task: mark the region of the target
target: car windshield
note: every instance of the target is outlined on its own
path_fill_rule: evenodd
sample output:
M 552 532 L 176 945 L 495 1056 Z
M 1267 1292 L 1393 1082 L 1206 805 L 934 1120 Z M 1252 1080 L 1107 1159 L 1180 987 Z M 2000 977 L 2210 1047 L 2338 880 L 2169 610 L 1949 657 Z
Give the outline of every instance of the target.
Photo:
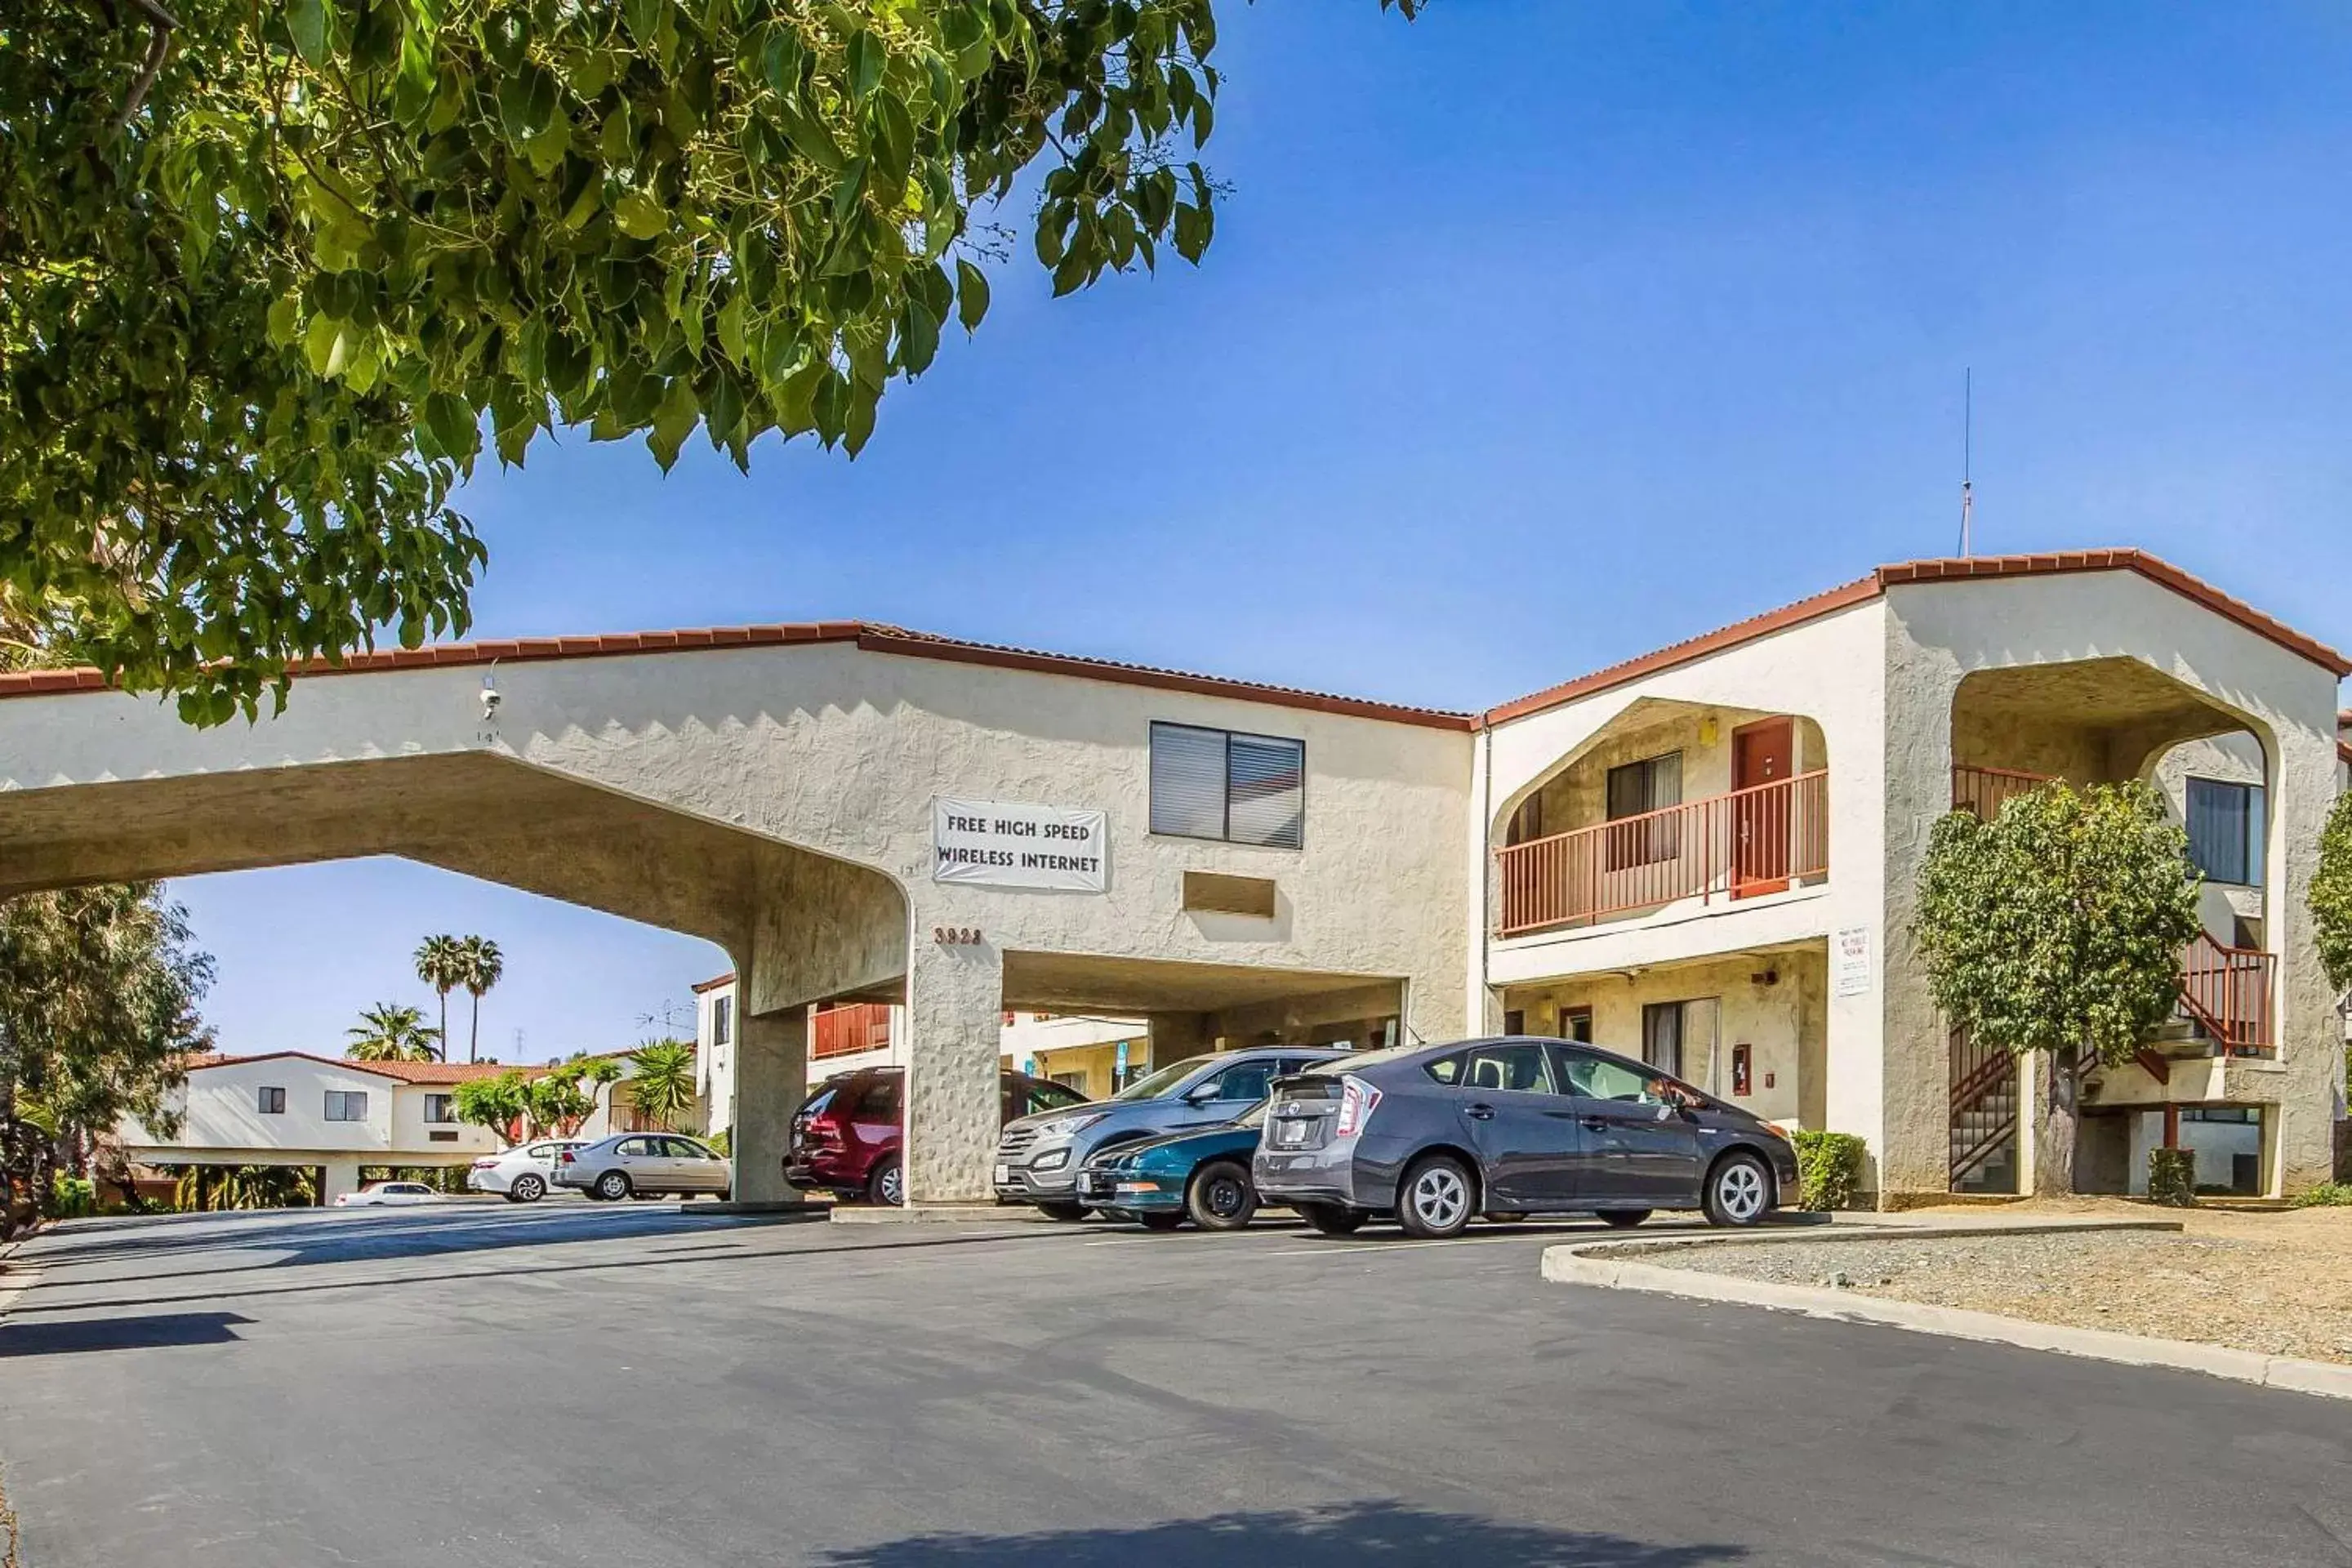
M 1215 1059 L 1213 1056 L 1204 1055 L 1181 1060 L 1156 1071 L 1120 1090 L 1113 1099 L 1123 1101 L 1147 1100 L 1160 1098 L 1188 1076 Z
M 1030 1101 L 1035 1111 L 1060 1110 L 1088 1103 L 1084 1094 L 1066 1085 L 1046 1080 L 1032 1080 L 1027 1087 Z

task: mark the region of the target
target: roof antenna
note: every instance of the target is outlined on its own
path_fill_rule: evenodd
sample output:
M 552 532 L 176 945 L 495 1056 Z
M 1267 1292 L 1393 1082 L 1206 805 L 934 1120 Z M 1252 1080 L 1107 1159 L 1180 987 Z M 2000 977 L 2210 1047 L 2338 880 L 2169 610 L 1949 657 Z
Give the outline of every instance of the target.
M 1959 554 L 1963 559 L 1972 554 L 1972 368 L 1964 367 L 1963 479 L 1960 515 Z

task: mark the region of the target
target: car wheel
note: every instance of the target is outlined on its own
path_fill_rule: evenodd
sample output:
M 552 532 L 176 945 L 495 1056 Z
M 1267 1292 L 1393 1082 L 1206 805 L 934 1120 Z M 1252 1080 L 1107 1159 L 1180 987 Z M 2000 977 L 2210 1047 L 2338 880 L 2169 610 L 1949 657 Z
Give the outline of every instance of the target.
M 1703 1198 L 1706 1220 L 1717 1226 L 1746 1227 L 1759 1223 L 1774 1206 L 1772 1174 L 1759 1158 L 1742 1150 L 1727 1154 L 1709 1173 Z
M 514 1201 L 526 1204 L 535 1202 L 545 1194 L 545 1181 L 536 1174 L 526 1173 L 516 1178 L 510 1186 L 509 1196 Z
M 1167 1232 L 1180 1228 L 1186 1216 L 1181 1211 L 1149 1211 L 1137 1214 L 1134 1217 L 1142 1227 L 1150 1231 Z
M 1605 1225 L 1616 1228 L 1631 1228 L 1640 1226 L 1649 1218 L 1653 1211 L 1645 1209 L 1602 1211 L 1597 1215 Z
M 878 1163 L 869 1177 L 866 1195 L 874 1204 L 890 1206 L 899 1206 L 904 1203 L 902 1162 L 895 1155 Z
M 1087 1212 L 1083 1205 L 1073 1202 L 1046 1202 L 1036 1205 L 1040 1211 L 1054 1220 L 1064 1222 L 1076 1222 L 1084 1219 Z
M 1459 1234 L 1475 1208 L 1474 1178 L 1459 1160 L 1450 1155 L 1430 1155 L 1412 1164 L 1399 1185 L 1398 1219 L 1408 1235 L 1423 1239 L 1444 1239 Z
M 600 1175 L 591 1189 L 598 1198 L 606 1201 L 616 1201 L 632 1194 L 632 1184 L 625 1173 L 618 1171 L 608 1171 Z
M 1490 1224 L 1508 1224 L 1524 1222 L 1532 1216 L 1524 1212 L 1488 1212 L 1482 1217 Z
M 1257 1201 L 1248 1171 L 1236 1162 L 1213 1160 L 1194 1173 L 1187 1188 L 1186 1211 L 1196 1225 L 1204 1230 L 1231 1231 L 1247 1227 L 1255 1212 Z
M 1363 1212 L 1327 1204 L 1303 1204 L 1296 1206 L 1309 1226 L 1320 1234 L 1337 1236 L 1351 1235 L 1360 1228 L 1367 1216 Z
M 629 1195 L 635 1201 L 652 1201 L 664 1194 L 651 1191 L 632 1191 Z

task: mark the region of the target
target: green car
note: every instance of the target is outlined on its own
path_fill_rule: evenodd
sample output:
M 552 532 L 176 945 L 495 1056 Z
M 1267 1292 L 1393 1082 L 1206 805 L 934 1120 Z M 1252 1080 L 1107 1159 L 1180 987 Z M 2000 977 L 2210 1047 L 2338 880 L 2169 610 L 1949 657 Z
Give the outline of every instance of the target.
M 1173 1230 L 1189 1218 L 1202 1229 L 1226 1231 L 1246 1227 L 1259 1205 L 1250 1170 L 1267 1108 L 1263 1101 L 1238 1120 L 1105 1150 L 1087 1162 L 1076 1177 L 1076 1193 L 1080 1203 L 1115 1218 L 1131 1219 L 1153 1230 Z

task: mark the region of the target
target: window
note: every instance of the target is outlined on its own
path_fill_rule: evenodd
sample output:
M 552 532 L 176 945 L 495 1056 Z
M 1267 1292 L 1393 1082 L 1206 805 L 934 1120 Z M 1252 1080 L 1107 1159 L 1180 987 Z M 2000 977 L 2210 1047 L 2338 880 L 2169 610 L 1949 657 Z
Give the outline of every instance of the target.
M 1559 1009 L 1557 1034 L 1559 1038 L 1591 1044 L 1594 1038 L 1592 1011 L 1591 1005 L 1563 1005 Z
M 1643 818 L 1606 833 L 1605 868 L 1612 871 L 1677 858 L 1680 852 L 1680 816 L 1653 817 L 1645 815 L 1681 804 L 1682 755 L 1677 752 L 1611 768 L 1606 774 L 1606 817 L 1613 823 L 1627 818 Z
M 1459 1054 L 1434 1059 L 1424 1065 L 1424 1070 L 1435 1082 L 1451 1086 L 1460 1081 L 1465 1058 Z
M 1612 1059 L 1576 1051 L 1564 1051 L 1560 1054 L 1570 1093 L 1581 1097 L 1603 1100 L 1656 1102 L 1657 1097 L 1651 1087 L 1654 1081 L 1628 1066 Z
M 713 1151 L 693 1141 L 677 1136 L 660 1141 L 668 1157 L 714 1161 L 719 1158 Z
M 1304 746 L 1300 741 L 1155 722 L 1150 726 L 1150 831 L 1155 834 L 1287 848 L 1303 847 Z
M 257 1090 L 257 1110 L 260 1114 L 285 1114 L 286 1091 L 283 1087 L 260 1087 Z
M 1546 1047 L 1537 1043 L 1512 1043 L 1480 1047 L 1467 1054 L 1465 1085 L 1471 1089 L 1545 1094 L 1555 1093 Z
M 615 1154 L 622 1157 L 654 1157 L 656 1152 L 655 1139 L 644 1137 L 636 1137 L 623 1140 L 614 1149 Z
M 724 1047 L 731 1041 L 732 996 L 722 994 L 714 1000 L 712 1013 L 712 1040 L 714 1047 Z
M 1645 1004 L 1643 1014 L 1643 1059 L 1671 1076 L 1680 1077 L 1682 1073 L 1683 1041 L 1683 1003 Z
M 1026 1089 L 1024 1114 L 1064 1109 L 1087 1102 L 1085 1095 L 1070 1087 L 1055 1083 L 1033 1083 Z
M 1236 1065 L 1194 1092 L 1194 1097 L 1205 1100 L 1244 1100 L 1252 1102 L 1266 1098 L 1276 1065 L 1269 1060 Z
M 427 1094 L 425 1098 L 424 1120 L 428 1123 L 453 1124 L 457 1120 L 454 1110 L 454 1094 Z
M 2216 882 L 2250 886 L 2263 885 L 2264 791 L 2261 786 L 2190 777 L 2187 782 L 2187 820 L 2190 858 L 2206 878 Z
M 878 1075 L 868 1082 L 849 1113 L 854 1120 L 896 1121 L 899 1112 L 899 1077 L 895 1074 Z
M 368 1115 L 368 1094 L 364 1091 L 346 1091 L 328 1090 L 324 1097 L 324 1120 L 331 1121 L 364 1121 Z

